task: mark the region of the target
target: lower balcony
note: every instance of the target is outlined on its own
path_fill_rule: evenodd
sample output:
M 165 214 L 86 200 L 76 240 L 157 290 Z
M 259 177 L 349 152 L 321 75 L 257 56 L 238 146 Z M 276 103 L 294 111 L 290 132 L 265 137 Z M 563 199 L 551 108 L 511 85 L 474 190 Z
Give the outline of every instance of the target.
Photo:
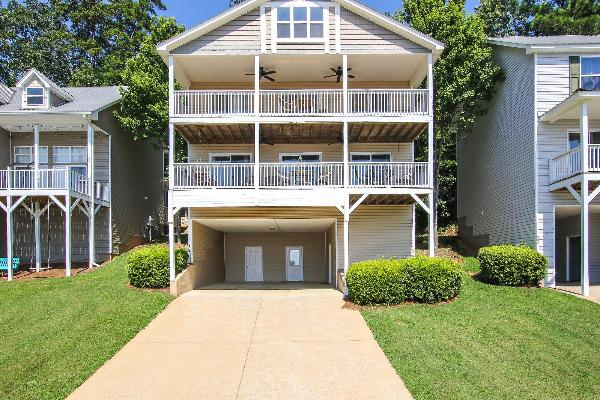
M 20 170 L 14 169 L 0 170 L 0 191 L 12 191 L 21 195 L 26 195 L 30 194 L 35 195 L 52 194 L 59 191 L 70 191 L 76 195 L 85 196 L 89 197 L 90 191 L 88 183 L 88 178 L 68 168 L 61 169 L 40 169 L 36 170 L 32 169 Z M 110 189 L 108 183 L 95 182 L 95 199 L 108 203 L 110 200 Z
M 550 181 L 551 185 L 555 185 L 559 183 L 581 175 L 583 171 L 583 160 L 582 162 L 583 151 L 583 147 L 578 147 L 549 161 L 550 163 Z M 600 145 L 588 145 L 588 172 L 595 173 L 600 173 Z
M 255 163 L 187 163 L 174 165 L 174 190 L 210 189 L 283 189 L 344 188 L 344 162 L 308 162 L 306 163 L 260 163 L 258 173 L 258 185 L 255 184 Z M 428 163 L 408 162 L 350 162 L 349 167 L 349 188 L 430 188 Z

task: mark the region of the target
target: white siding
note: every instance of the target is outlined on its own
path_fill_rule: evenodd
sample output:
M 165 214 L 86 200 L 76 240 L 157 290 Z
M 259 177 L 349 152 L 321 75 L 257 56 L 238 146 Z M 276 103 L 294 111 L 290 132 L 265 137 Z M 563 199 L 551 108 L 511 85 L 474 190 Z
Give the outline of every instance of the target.
M 539 55 L 537 58 L 536 68 L 537 86 L 537 106 L 538 116 L 549 110 L 570 96 L 569 71 L 569 55 Z
M 495 46 L 494 51 L 494 60 L 503 68 L 507 79 L 498 85 L 496 94 L 488 106 L 487 114 L 479 118 L 472 132 L 460 137 L 457 148 L 458 166 L 458 217 L 461 222 L 461 234 L 466 235 L 471 226 L 475 237 L 488 235 L 489 243 L 515 243 L 524 242 L 535 246 L 535 204 L 534 95 L 534 65 L 533 56 L 525 54 L 524 50 Z

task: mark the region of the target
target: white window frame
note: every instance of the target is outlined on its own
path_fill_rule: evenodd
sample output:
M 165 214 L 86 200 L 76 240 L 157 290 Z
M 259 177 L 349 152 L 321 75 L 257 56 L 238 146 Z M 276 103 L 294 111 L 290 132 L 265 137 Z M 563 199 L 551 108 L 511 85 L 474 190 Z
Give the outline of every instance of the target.
M 372 156 L 375 155 L 389 155 L 390 161 L 388 162 L 393 162 L 393 154 L 390 152 L 351 152 L 350 155 L 350 162 L 354 162 L 356 161 L 352 161 L 352 156 L 357 155 L 366 155 L 370 156 L 370 161 L 368 162 L 379 162 L 377 161 L 372 161 Z
M 322 152 L 293 152 L 291 153 L 279 153 L 279 162 L 283 164 L 283 157 L 290 156 L 296 156 L 300 157 L 306 155 L 313 156 L 315 155 L 319 157 L 319 161 L 314 161 L 319 163 L 323 162 Z
M 251 153 L 209 153 L 209 162 L 211 163 L 215 163 L 214 158 L 217 157 L 223 157 L 227 156 L 230 157 L 230 164 L 231 162 L 231 157 L 234 156 L 249 156 L 250 158 L 249 164 L 253 162 L 253 154 Z
M 272 3 L 272 17 L 273 19 L 272 40 L 278 43 L 325 43 L 329 36 L 328 27 L 328 12 L 326 12 L 331 6 L 332 3 L 327 3 L 303 1 L 292 1 L 288 2 L 276 2 Z M 307 38 L 298 38 L 294 37 L 294 24 L 292 8 L 304 8 L 308 9 L 307 16 Z M 312 23 L 320 23 L 323 27 L 323 37 L 315 38 L 310 37 L 310 26 L 311 22 L 310 15 L 310 8 L 321 8 L 323 15 L 322 21 L 314 22 Z M 278 23 L 289 23 L 290 27 L 290 38 L 280 38 L 278 34 Z M 278 10 L 281 8 L 290 8 L 290 21 L 279 21 Z M 304 21 L 299 22 L 304 24 Z
M 73 149 L 85 149 L 85 157 L 86 159 L 85 166 L 87 166 L 87 156 L 88 158 L 87 150 L 87 146 L 53 146 L 53 164 L 58 165 L 80 166 L 85 163 L 81 161 L 73 162 Z M 56 161 L 56 148 L 69 148 L 69 161 Z
M 34 150 L 35 146 L 14 146 L 13 151 L 13 160 L 14 164 L 21 165 L 27 165 L 35 163 Z M 30 158 L 30 161 L 26 163 L 20 162 L 17 161 L 17 149 L 29 149 L 28 154 Z M 48 146 L 39 146 L 40 152 L 40 165 L 47 165 L 49 160 L 48 153 Z M 43 160 L 44 148 L 46 157 L 44 161 L 44 158 Z M 23 156 L 25 154 L 19 154 L 19 156 Z
M 567 151 L 571 151 L 581 147 L 581 145 L 576 147 L 572 149 L 570 147 L 570 142 L 569 138 L 571 134 L 579 134 L 580 140 L 580 144 L 581 142 L 581 135 L 579 129 L 569 129 L 568 131 L 567 129 L 566 141 Z M 600 133 L 600 129 L 589 129 L 589 134 L 591 138 L 592 133 Z
M 583 89 L 583 78 L 586 77 L 596 77 L 600 78 L 600 70 L 598 73 L 592 74 L 583 74 L 583 60 L 586 59 L 595 58 L 600 59 L 600 56 L 580 56 L 580 78 L 579 87 Z
M 29 86 L 23 89 L 23 95 L 24 107 L 30 109 L 47 108 L 47 89 L 41 86 Z M 40 97 L 40 95 L 29 95 L 29 89 L 41 89 L 42 91 L 41 98 L 42 96 L 42 104 L 29 104 L 29 97 Z

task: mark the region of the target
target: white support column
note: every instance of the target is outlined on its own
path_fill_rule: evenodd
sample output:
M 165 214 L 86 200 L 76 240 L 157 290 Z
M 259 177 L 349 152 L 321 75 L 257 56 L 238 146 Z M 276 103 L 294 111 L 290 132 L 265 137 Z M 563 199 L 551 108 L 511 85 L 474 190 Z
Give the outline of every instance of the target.
M 347 116 L 349 107 L 348 81 L 348 70 L 349 66 L 348 61 L 348 55 L 344 53 L 342 57 L 343 59 L 343 107 L 344 115 Z
M 34 187 L 37 189 L 39 186 L 39 172 L 40 160 L 39 153 L 40 149 L 39 142 L 39 127 L 36 123 L 36 125 L 34 125 Z
M 168 96 L 169 102 L 169 117 L 173 117 L 175 107 L 174 106 L 174 101 L 175 79 L 175 73 L 174 58 L 171 54 L 168 59 L 168 80 L 169 92 Z
M 71 206 L 71 197 L 69 193 L 65 197 L 65 209 L 63 210 L 65 213 L 65 273 L 67 277 L 71 276 L 72 262 L 72 249 L 71 226 L 71 217 L 72 213 Z M 50 210 L 47 211 L 50 212 Z
M 168 211 L 169 245 L 169 255 L 170 277 L 170 281 L 172 282 L 176 279 L 175 262 L 175 240 L 174 217 L 173 191 L 174 185 L 174 170 L 175 138 L 175 131 L 174 124 L 170 123 L 169 126 L 169 147 L 168 151 L 169 157 L 169 169 L 168 167 L 169 174 Z
M 109 256 L 112 260 L 113 250 L 113 225 L 112 202 L 112 142 L 112 137 L 109 133 L 108 138 L 108 167 L 109 185 L 108 189 L 109 193 L 109 204 L 108 213 L 109 227 L 108 225 L 109 233 Z
M 349 180 L 349 136 L 348 131 L 349 129 L 348 122 L 343 122 L 343 158 L 344 168 L 343 172 L 344 186 L 347 189 L 350 183 Z
M 345 277 L 347 273 L 349 268 L 349 224 L 350 216 L 349 195 L 345 193 L 343 220 L 343 233 L 344 237 L 343 242 L 343 256 L 344 264 L 343 262 L 344 272 Z M 345 291 L 348 288 L 344 288 Z
M 435 204 L 434 193 L 433 191 L 428 195 L 429 204 L 428 206 L 430 211 L 428 215 L 429 237 L 429 256 L 434 258 L 436 249 L 435 242 L 436 224 L 435 215 Z
M 35 201 L 33 210 L 35 238 L 35 269 L 38 273 L 41 269 L 41 224 L 40 203 Z
M 7 246 L 7 259 L 8 263 L 7 276 L 8 281 L 11 281 L 13 278 L 13 227 L 12 204 L 12 197 L 7 195 L 6 208 L 7 208 L 6 213 L 7 214 L 6 221 L 6 228 L 7 236 L 6 234 Z
M 581 286 L 582 294 L 589 297 L 589 197 L 589 177 L 586 175 L 589 170 L 589 133 L 588 104 L 582 103 L 580 113 L 580 126 L 582 149 L 582 165 L 581 200 Z
M 434 87 L 433 64 L 433 56 L 429 52 L 428 57 L 427 86 L 428 88 L 428 106 L 430 118 L 428 125 L 428 175 L 429 185 L 432 190 L 428 197 L 429 197 L 429 208 L 430 210 L 428 218 L 429 232 L 429 256 L 432 257 L 435 255 L 436 239 L 436 210 L 437 208 L 435 202 L 435 178 L 434 171 L 435 167 L 434 162 L 435 140 L 434 123 L 433 119 L 434 111 Z
M 255 115 L 259 117 L 260 111 L 260 56 L 255 56 L 254 71 L 254 107 Z
M 87 166 L 88 172 L 88 182 L 89 204 L 88 212 L 89 226 L 89 268 L 93 268 L 95 261 L 95 170 L 94 172 L 95 164 L 95 158 L 94 154 L 95 146 L 95 135 L 93 127 L 91 123 L 88 123 L 87 132 L 87 156 L 88 162 Z
M 255 190 L 258 192 L 260 185 L 260 169 L 259 171 L 260 165 L 260 124 L 255 122 L 254 146 L 254 170 L 253 175 Z M 258 201 L 258 196 L 257 199 Z

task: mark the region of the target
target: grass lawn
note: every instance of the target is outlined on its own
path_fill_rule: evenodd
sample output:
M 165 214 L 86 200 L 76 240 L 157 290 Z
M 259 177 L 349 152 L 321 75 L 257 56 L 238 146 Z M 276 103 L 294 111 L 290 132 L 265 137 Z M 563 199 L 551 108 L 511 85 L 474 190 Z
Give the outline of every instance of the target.
M 67 396 L 132 338 L 169 304 L 171 297 L 164 292 L 152 292 L 130 289 L 126 286 L 125 256 L 121 256 L 106 266 L 95 271 L 69 278 L 8 282 L 0 283 L 0 398 L 13 399 L 61 399 Z
M 600 306 L 579 298 L 547 289 L 531 289 L 491 286 L 466 276 L 461 296 L 453 303 L 439 306 L 418 305 L 395 308 L 369 308 L 362 312 L 377 340 L 414 397 L 420 399 L 600 399 Z M 464 265 L 466 271 L 475 272 L 479 269 L 476 259 L 467 258 Z

